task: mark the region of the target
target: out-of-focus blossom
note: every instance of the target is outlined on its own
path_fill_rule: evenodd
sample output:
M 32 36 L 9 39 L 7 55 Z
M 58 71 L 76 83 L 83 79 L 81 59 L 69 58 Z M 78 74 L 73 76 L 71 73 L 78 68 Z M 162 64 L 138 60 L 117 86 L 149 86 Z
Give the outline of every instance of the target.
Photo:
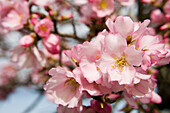
M 96 19 L 97 17 L 97 16 L 96 12 L 93 11 L 91 7 L 93 6 L 90 4 L 86 4 L 82 6 L 80 10 L 81 14 L 82 12 L 82 17 L 80 18 L 80 22 L 87 24 L 91 23 L 91 19 Z
M 48 36 L 50 33 L 52 29 L 53 25 L 53 23 L 51 19 L 50 19 L 45 18 L 41 20 L 37 23 L 36 24 L 34 28 L 35 31 L 39 36 L 44 37 L 48 37 Z
M 110 15 L 114 10 L 114 1 L 112 0 L 92 0 L 92 10 L 96 12 L 97 16 L 100 18 Z
M 21 46 L 16 46 L 16 47 L 12 49 L 10 53 L 11 61 L 17 63 L 20 68 L 25 68 L 23 67 L 29 68 L 33 67 L 34 68 L 39 69 L 45 66 L 46 62 L 46 61 L 45 57 L 43 53 L 36 48 L 38 47 L 32 46 L 29 48 L 25 48 Z
M 49 36 L 43 38 L 42 41 L 42 42 L 48 51 L 52 54 L 58 54 L 60 50 L 60 45 L 59 44 L 60 40 L 59 36 L 54 34 L 50 34 Z
M 45 7 L 50 5 L 54 3 L 56 1 L 54 0 L 32 0 L 32 2 L 39 6 L 41 6 Z
M 4 65 L 1 70 L 0 75 L 0 86 L 7 85 L 11 80 L 15 78 L 17 74 L 17 70 L 15 65 L 13 64 L 7 64 L 9 65 Z
M 20 29 L 24 27 L 24 23 L 25 24 L 27 23 L 27 19 L 28 19 L 30 15 L 29 14 L 29 3 L 27 1 L 23 0 L 16 0 L 12 1 L 0 1 L 0 7 L 1 5 L 0 12 L 1 12 L 0 15 L 0 26 L 7 30 L 16 30 Z
M 34 38 L 30 35 L 26 35 L 20 39 L 19 44 L 24 47 L 28 47 L 29 46 L 34 42 Z
M 154 10 L 153 10 L 150 16 L 151 18 L 152 23 L 155 24 L 159 25 L 163 23 L 165 18 L 164 19 L 164 14 L 162 13 L 160 9 L 156 9 Z
M 164 6 L 164 12 L 169 15 L 170 15 L 170 0 L 168 0 Z

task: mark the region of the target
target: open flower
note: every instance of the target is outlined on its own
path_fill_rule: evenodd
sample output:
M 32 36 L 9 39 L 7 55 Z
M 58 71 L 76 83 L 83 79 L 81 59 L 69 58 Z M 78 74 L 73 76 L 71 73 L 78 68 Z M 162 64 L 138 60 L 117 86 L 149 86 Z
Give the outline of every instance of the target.
M 100 18 L 110 15 L 114 10 L 114 1 L 112 0 L 92 0 L 92 4 L 93 2 L 92 6 L 92 10 L 96 12 L 98 17 Z
M 53 23 L 51 19 L 43 18 L 45 19 L 43 19 L 36 23 L 35 27 L 34 28 L 35 31 L 39 36 L 44 37 L 48 37 L 48 36 L 50 33 L 52 29 L 53 25 Z
M 114 81 L 118 81 L 120 85 L 123 84 L 131 84 L 135 76 L 136 72 L 134 66 L 140 66 L 142 59 L 142 52 L 139 51 L 134 48 L 133 46 L 127 47 L 127 43 L 125 39 L 123 38 L 118 34 L 110 34 L 108 35 L 107 35 L 104 41 L 105 50 L 103 52 L 99 61 L 99 66 L 98 66 L 101 71 L 105 73 L 108 73 L 109 78 L 108 76 L 110 82 Z
M 28 17 L 29 19 L 29 3 L 27 1 L 23 0 L 16 0 L 12 1 L 0 1 L 0 6 L 3 8 L 0 8 L 0 17 L 1 21 L 0 22 L 0 26 L 4 28 L 4 29 L 11 30 L 17 30 L 23 28 L 24 24 L 28 23 L 27 22 Z
M 61 67 L 56 67 L 58 68 L 52 68 L 49 72 L 50 75 L 52 75 L 52 78 L 49 79 L 44 87 L 44 88 L 48 94 L 52 96 L 54 101 L 56 104 L 60 104 L 64 106 L 68 106 L 70 108 L 78 107 L 79 100 L 81 99 L 82 93 L 80 84 L 76 80 L 76 75 L 69 71 L 68 71 Z

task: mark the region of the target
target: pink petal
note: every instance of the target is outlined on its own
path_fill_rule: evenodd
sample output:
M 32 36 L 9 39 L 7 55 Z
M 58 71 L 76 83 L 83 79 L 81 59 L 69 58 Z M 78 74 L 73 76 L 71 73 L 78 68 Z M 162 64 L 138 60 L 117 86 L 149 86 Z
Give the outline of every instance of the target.
M 110 66 L 108 70 L 109 80 L 109 82 L 116 81 L 120 81 L 122 77 L 119 70 L 118 69 L 114 69 L 114 68 Z
M 136 66 L 140 66 L 142 61 L 142 54 L 143 56 L 142 51 L 139 51 L 135 49 L 135 48 L 131 46 L 132 47 L 127 47 L 125 50 L 125 57 L 128 63 L 128 64 Z
M 119 35 L 117 34 L 108 34 L 105 39 L 105 46 L 107 51 L 108 49 L 108 52 L 112 55 L 118 56 L 118 57 L 122 56 L 123 52 L 127 45 L 127 44 L 126 40 Z
M 123 95 L 128 104 L 132 107 L 136 109 L 138 108 L 138 107 L 133 97 L 130 95 L 125 91 L 123 91 Z
M 110 32 L 115 33 L 116 33 L 115 26 L 113 22 L 113 19 L 112 21 L 109 17 L 106 22 L 106 26 L 109 28 Z
M 117 18 L 115 22 L 115 26 L 116 30 L 122 37 L 126 39 L 127 37 L 128 36 L 129 36 L 133 33 L 134 29 L 134 24 L 132 20 L 130 19 L 132 18 L 120 16 L 118 17 Z
M 162 102 L 162 98 L 156 93 L 155 93 L 153 90 L 152 95 L 151 101 L 155 103 L 160 104 Z
M 135 71 L 134 67 L 130 66 L 126 66 L 126 68 L 125 66 L 123 70 L 120 74 L 122 75 L 119 75 L 123 77 L 122 78 L 120 82 L 119 83 L 120 85 L 125 84 L 131 84 L 135 76 L 136 70 Z
M 101 75 L 97 69 L 96 65 L 94 64 L 96 63 L 88 63 L 88 64 L 80 66 L 83 74 L 85 78 L 86 78 L 89 83 L 91 83 L 100 79 L 101 77 Z
M 139 38 L 146 29 L 150 22 L 150 20 L 145 20 L 140 26 L 138 29 L 138 30 L 135 31 L 132 36 L 133 40 L 135 40 Z

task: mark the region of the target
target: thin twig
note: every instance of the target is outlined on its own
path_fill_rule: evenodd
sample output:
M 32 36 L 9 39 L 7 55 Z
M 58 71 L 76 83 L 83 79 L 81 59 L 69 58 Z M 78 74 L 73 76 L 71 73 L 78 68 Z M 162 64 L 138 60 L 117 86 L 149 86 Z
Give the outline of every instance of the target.
M 42 99 L 43 95 L 41 94 L 43 93 L 42 91 L 39 95 L 29 107 L 25 109 L 23 113 L 28 113 L 32 110 L 39 104 Z

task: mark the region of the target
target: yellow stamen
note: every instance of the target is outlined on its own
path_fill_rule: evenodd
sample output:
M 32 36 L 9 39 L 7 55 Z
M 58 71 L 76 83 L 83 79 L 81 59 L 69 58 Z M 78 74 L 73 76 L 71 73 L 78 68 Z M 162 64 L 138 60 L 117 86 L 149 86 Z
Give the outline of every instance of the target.
M 48 31 L 47 30 L 46 26 L 42 25 L 41 24 L 40 29 L 44 32 Z
M 117 57 L 114 57 L 115 61 L 115 63 L 113 67 L 112 65 L 113 68 L 116 67 L 121 71 L 119 72 L 122 72 L 124 67 L 127 66 L 128 66 L 128 64 L 124 56 L 120 57 L 121 58 Z
M 70 86 L 71 90 L 70 88 L 71 91 L 75 91 L 76 89 L 79 85 L 75 80 L 74 78 L 68 78 L 65 82 L 64 86 Z
M 101 10 L 102 9 L 105 9 L 108 5 L 106 1 L 107 0 L 102 0 L 99 5 L 100 5 Z

